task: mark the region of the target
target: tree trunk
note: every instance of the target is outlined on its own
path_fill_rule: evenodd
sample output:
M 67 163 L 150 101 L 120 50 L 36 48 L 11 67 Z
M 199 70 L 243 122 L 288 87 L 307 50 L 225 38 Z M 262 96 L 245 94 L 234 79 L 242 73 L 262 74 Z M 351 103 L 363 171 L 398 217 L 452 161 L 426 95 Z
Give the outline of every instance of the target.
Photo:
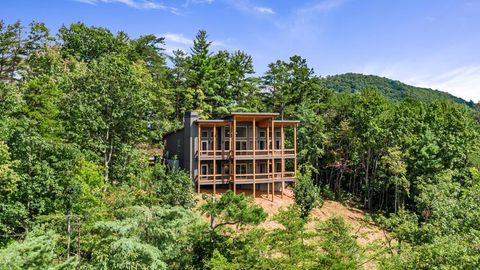
M 110 164 L 113 151 L 113 142 L 112 137 L 110 133 L 110 128 L 107 129 L 106 138 L 106 143 L 107 145 L 104 150 L 104 165 L 105 169 L 104 176 L 104 192 L 106 192 L 107 186 L 109 182 Z
M 66 217 L 67 225 L 67 260 L 70 256 L 71 240 L 71 212 L 70 210 Z

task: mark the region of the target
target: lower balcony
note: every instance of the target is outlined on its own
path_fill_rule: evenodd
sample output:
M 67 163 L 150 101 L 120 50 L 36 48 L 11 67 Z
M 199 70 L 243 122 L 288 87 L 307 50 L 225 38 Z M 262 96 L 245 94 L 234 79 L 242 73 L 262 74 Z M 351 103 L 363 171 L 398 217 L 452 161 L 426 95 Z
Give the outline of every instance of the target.
M 287 182 L 291 182 L 295 181 L 295 173 L 292 171 L 284 171 L 283 176 L 281 172 L 271 173 L 260 173 L 252 174 L 254 173 L 240 174 L 236 174 L 235 184 L 253 184 L 255 179 L 255 183 L 261 184 L 262 183 L 280 182 L 284 181 Z M 227 184 L 231 182 L 233 183 L 233 175 L 223 174 L 218 174 L 214 176 L 213 174 L 207 174 L 205 175 L 200 175 L 200 185 Z

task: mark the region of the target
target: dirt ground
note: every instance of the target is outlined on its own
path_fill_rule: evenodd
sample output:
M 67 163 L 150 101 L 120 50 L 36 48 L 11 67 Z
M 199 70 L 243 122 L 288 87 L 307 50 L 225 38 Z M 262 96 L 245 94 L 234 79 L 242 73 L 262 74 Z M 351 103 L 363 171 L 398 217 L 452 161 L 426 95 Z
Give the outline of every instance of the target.
M 374 242 L 385 242 L 385 237 L 383 231 L 371 223 L 366 221 L 365 216 L 365 212 L 356 208 L 346 206 L 336 201 L 326 200 L 321 208 L 314 209 L 312 212 L 311 221 L 307 226 L 312 229 L 315 225 L 315 220 L 325 220 L 336 215 L 342 217 L 351 228 L 352 233 L 358 236 L 358 241 L 360 245 L 367 245 Z M 268 213 L 269 217 L 261 226 L 266 229 L 272 229 L 281 226 L 271 219 L 280 209 L 285 208 L 294 203 L 293 197 L 293 193 L 291 189 L 286 189 L 282 197 L 280 192 L 276 191 L 272 201 L 272 194 L 267 193 L 267 191 L 256 191 L 255 198 L 254 197 L 255 203 L 261 206 Z M 252 190 L 243 190 L 237 189 L 237 193 L 244 193 L 248 196 L 252 196 Z M 211 194 L 213 190 L 203 189 L 200 191 L 203 193 Z M 225 193 L 225 189 L 217 189 L 217 194 Z

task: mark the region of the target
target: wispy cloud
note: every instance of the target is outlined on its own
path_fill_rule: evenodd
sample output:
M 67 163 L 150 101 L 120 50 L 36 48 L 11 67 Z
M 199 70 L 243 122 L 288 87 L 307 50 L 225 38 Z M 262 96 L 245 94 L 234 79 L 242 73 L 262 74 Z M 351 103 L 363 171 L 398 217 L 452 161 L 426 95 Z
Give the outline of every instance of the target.
M 193 40 L 185 37 L 183 34 L 179 33 L 166 33 L 160 36 L 164 37 L 166 42 L 179 43 L 177 44 L 187 45 L 191 45 L 193 44 Z
M 275 13 L 272 8 L 266 7 L 261 7 L 258 6 L 254 7 L 254 10 L 259 13 L 266 14 L 275 14 Z
M 333 10 L 346 3 L 349 0 L 322 0 L 316 2 L 312 5 L 307 6 L 302 8 L 297 11 L 298 14 L 303 14 L 326 13 Z
M 183 33 L 175 33 L 167 32 L 167 33 L 156 35 L 165 38 L 165 52 L 170 55 L 172 55 L 173 51 L 178 50 L 188 51 L 193 45 L 193 38 L 186 37 Z M 214 49 L 226 49 L 230 48 L 225 41 L 219 40 L 212 40 L 211 47 Z
M 186 0 L 184 4 L 183 3 L 183 7 L 188 7 L 192 4 L 210 4 L 214 2 L 216 0 Z
M 175 7 L 171 6 L 167 6 L 163 4 L 154 1 L 148 0 L 73 0 L 78 2 L 92 5 L 103 4 L 122 4 L 127 6 L 131 8 L 142 10 L 160 10 L 167 11 L 173 14 L 177 15 L 181 15 L 181 12 Z

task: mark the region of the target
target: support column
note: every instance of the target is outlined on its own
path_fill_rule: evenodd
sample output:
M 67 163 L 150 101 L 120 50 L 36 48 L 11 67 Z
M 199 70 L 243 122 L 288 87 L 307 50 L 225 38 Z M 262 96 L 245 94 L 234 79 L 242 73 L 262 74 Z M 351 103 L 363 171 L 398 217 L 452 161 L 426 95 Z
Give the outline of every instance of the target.
M 265 145 L 266 143 L 266 150 L 268 158 L 267 159 L 267 169 L 266 167 L 267 175 L 267 180 L 266 178 L 267 184 L 267 197 L 271 196 L 270 195 L 270 185 L 268 181 L 269 180 L 271 176 L 270 171 L 271 152 L 270 151 L 270 128 L 267 121 L 266 128 L 266 140 Z
M 234 194 L 236 194 L 236 119 L 234 114 L 233 117 L 233 130 L 229 131 L 232 133 L 233 133 L 233 142 L 232 140 L 233 148 L 233 186 Z
M 253 196 L 255 199 L 256 187 L 256 148 L 256 122 L 254 117 L 253 120 L 253 124 L 252 128 L 253 132 L 253 166 L 252 164 L 253 170 Z
M 272 151 L 272 189 L 272 201 L 274 201 L 275 187 L 274 185 L 275 181 L 275 134 L 274 121 L 272 118 L 271 124 L 272 136 L 272 141 L 271 145 Z
M 213 193 L 215 196 L 216 192 L 216 126 L 214 123 L 213 130 Z
M 200 194 L 200 188 L 201 170 L 201 157 L 200 159 L 201 153 L 201 141 L 200 143 L 201 137 L 201 128 L 200 123 L 197 123 L 198 127 L 198 131 L 197 152 L 197 194 Z
M 296 127 L 297 127 L 295 124 L 294 129 L 294 137 L 293 141 L 294 147 L 294 177 L 296 177 L 297 173 L 297 149 L 296 145 L 297 139 L 297 131 Z
M 230 121 L 229 126 L 229 153 L 228 157 L 229 167 L 229 176 L 228 180 L 229 188 L 231 188 L 231 181 L 233 181 L 233 177 L 232 160 L 233 154 L 232 149 L 232 124 Z
M 281 130 L 281 153 L 282 157 L 281 162 L 281 181 L 282 179 L 281 186 L 281 198 L 283 198 L 284 188 L 284 182 L 285 164 L 285 159 L 284 152 L 285 146 L 284 127 L 282 123 Z

